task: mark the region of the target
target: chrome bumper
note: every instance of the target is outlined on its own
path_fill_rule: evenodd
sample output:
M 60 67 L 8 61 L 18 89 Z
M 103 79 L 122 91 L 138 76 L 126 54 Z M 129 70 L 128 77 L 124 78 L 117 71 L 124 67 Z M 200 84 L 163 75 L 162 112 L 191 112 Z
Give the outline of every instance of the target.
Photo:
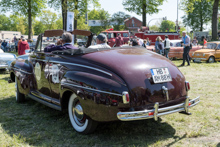
M 158 117 L 165 115 L 171 114 L 173 113 L 180 112 L 184 111 L 184 112 L 188 113 L 189 108 L 190 108 L 196 105 L 200 102 L 200 97 L 198 97 L 192 100 L 189 100 L 189 97 L 187 97 L 184 103 L 178 104 L 179 105 L 174 105 L 169 107 L 159 108 L 159 103 L 157 102 L 155 103 L 154 108 L 155 109 L 139 111 L 127 112 L 118 112 L 117 115 L 118 119 L 122 121 L 127 121 L 138 120 L 154 118 L 154 120 L 158 121 Z

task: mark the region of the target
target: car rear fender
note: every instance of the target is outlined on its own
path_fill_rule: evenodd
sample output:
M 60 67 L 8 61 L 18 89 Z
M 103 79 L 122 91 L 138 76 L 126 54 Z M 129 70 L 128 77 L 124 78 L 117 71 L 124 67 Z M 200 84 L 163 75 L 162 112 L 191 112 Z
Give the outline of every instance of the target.
M 113 79 L 90 73 L 79 71 L 68 71 L 66 73 L 61 81 L 61 86 L 60 84 L 61 90 L 61 103 L 63 108 L 65 108 L 68 100 L 68 97 L 67 97 L 63 95 L 67 95 L 72 92 L 76 94 L 79 98 L 79 100 L 83 108 L 84 113 L 88 116 L 94 120 L 99 121 L 108 121 L 117 120 L 117 119 L 116 115 L 119 110 L 119 105 L 121 109 L 122 108 L 127 108 L 131 105 L 123 103 L 122 95 L 123 91 L 128 91 L 128 89 L 124 83 L 121 83 Z

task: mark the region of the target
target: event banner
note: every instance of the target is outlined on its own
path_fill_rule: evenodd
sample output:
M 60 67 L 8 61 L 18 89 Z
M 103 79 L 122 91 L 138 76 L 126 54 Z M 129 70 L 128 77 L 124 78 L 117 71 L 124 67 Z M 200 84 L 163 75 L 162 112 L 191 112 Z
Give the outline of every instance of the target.
M 73 31 L 74 29 L 74 12 L 67 12 L 67 31 Z M 73 39 L 72 43 L 74 46 L 74 36 L 73 34 Z

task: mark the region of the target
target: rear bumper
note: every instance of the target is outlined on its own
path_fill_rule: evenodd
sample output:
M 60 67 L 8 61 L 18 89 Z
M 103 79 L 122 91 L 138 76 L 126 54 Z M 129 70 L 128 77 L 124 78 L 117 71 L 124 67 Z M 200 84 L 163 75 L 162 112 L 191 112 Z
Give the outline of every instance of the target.
M 159 108 L 159 103 L 157 102 L 155 103 L 154 108 L 155 109 L 139 111 L 125 112 L 118 112 L 117 115 L 118 119 L 122 121 L 127 121 L 138 120 L 154 118 L 156 120 L 161 116 L 183 111 L 187 113 L 188 113 L 189 108 L 190 108 L 196 105 L 200 102 L 200 97 L 194 98 L 196 99 L 189 100 L 189 97 L 187 97 L 184 103 L 178 104 L 179 105 L 174 105 L 169 107 Z

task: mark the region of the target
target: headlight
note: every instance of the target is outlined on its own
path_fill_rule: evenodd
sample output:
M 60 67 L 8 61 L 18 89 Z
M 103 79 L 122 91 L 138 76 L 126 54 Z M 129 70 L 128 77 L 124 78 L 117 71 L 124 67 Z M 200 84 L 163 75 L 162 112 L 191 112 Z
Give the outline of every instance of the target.
M 205 53 L 204 52 L 203 57 L 205 57 Z

